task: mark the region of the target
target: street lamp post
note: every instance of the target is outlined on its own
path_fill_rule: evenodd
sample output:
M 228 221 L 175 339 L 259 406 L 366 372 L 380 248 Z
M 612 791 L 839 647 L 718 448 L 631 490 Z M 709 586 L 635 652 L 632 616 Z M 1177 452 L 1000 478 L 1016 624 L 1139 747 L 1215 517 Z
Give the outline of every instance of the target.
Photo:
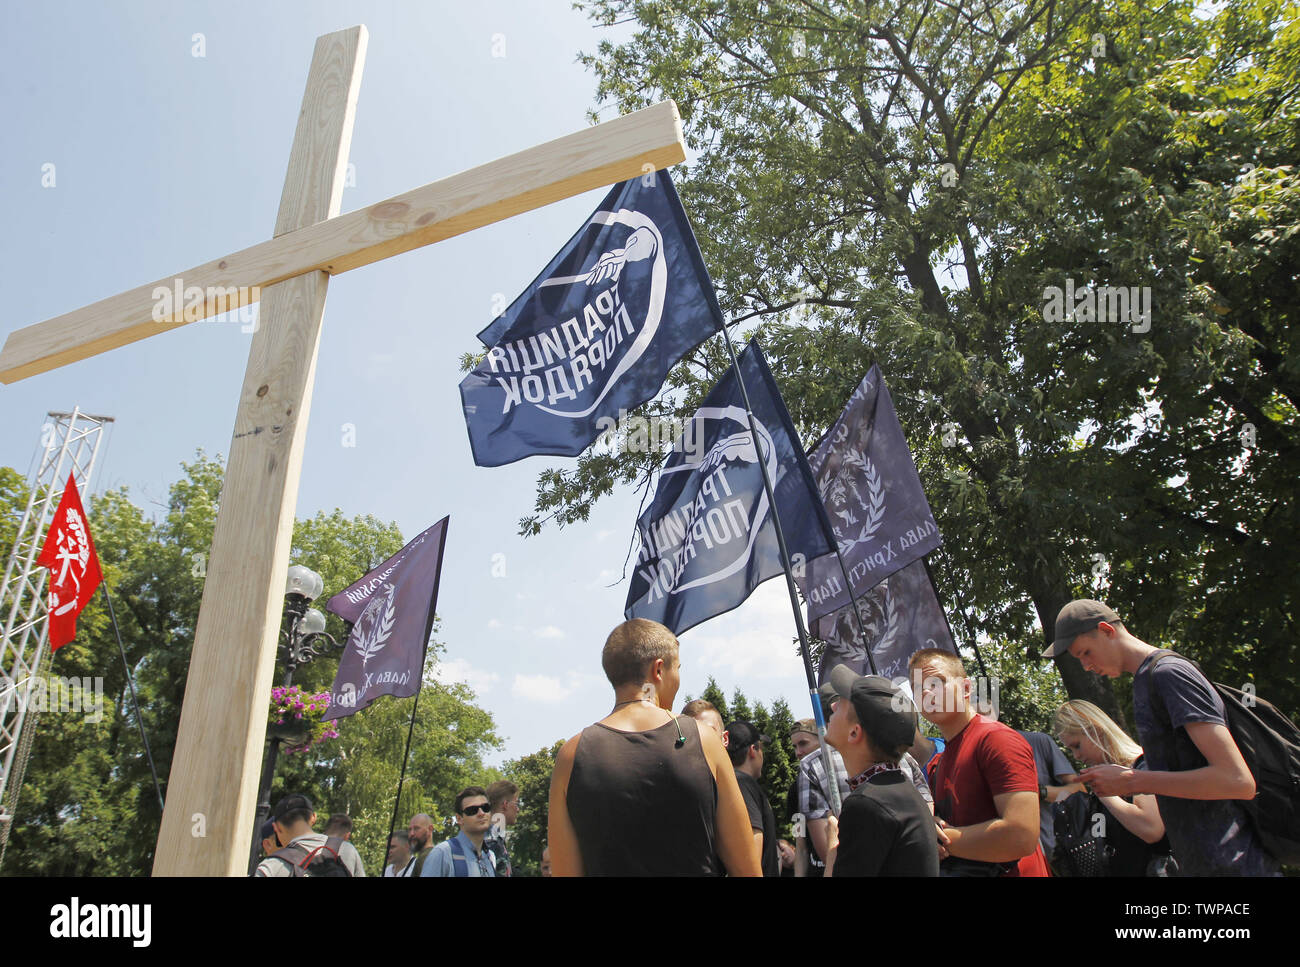
M 284 663 L 283 687 L 290 687 L 296 667 L 310 662 L 321 655 L 325 647 L 340 648 L 339 642 L 325 632 L 326 618 L 320 611 L 308 607 L 323 591 L 323 579 L 317 573 L 302 565 L 294 565 L 289 568 L 286 589 L 285 617 L 288 624 L 281 632 L 278 654 Z M 284 736 L 271 728 L 259 791 L 259 800 L 250 853 L 249 875 L 256 870 L 261 843 L 260 829 L 270 814 L 270 793 L 280 745 Z

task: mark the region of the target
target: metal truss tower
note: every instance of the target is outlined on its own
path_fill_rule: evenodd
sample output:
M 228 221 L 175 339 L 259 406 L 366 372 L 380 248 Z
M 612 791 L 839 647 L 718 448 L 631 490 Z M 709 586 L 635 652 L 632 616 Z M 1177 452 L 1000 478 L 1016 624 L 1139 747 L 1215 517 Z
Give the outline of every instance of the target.
M 39 709 L 31 708 L 32 689 L 40 674 L 47 643 L 47 600 L 44 590 L 49 572 L 35 563 L 70 473 L 82 495 L 90 495 L 88 486 L 105 427 L 113 418 L 87 415 L 74 408 L 72 413 L 49 412 L 42 428 L 42 450 L 29 483 L 29 496 L 0 585 L 0 621 L 4 622 L 0 657 L 0 777 L 0 859 L 2 863 L 33 738 Z

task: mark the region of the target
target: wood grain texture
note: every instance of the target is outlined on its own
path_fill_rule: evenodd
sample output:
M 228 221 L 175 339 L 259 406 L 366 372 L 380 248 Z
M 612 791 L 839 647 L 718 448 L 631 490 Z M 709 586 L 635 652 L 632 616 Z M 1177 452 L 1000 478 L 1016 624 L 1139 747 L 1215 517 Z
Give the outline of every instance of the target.
M 9 383 L 256 301 L 256 290 L 317 270 L 337 274 L 478 228 L 568 197 L 678 163 L 686 158 L 676 103 L 668 101 L 443 179 L 343 216 L 309 219 L 304 208 L 278 219 L 273 239 L 10 334 L 0 355 L 0 382 Z M 156 289 L 175 290 L 177 278 L 183 286 L 203 289 L 205 299 L 188 317 L 176 314 L 155 320 Z M 330 209 L 343 189 L 335 176 Z
M 211 549 L 153 871 L 155 875 L 245 875 L 252 832 L 296 502 L 329 275 L 313 272 L 264 288 L 258 329 L 253 335 Z M 359 26 L 317 39 L 275 228 L 280 236 L 335 215 L 339 208 L 367 37 L 365 28 Z M 194 836 L 195 815 L 204 816 L 204 836 Z

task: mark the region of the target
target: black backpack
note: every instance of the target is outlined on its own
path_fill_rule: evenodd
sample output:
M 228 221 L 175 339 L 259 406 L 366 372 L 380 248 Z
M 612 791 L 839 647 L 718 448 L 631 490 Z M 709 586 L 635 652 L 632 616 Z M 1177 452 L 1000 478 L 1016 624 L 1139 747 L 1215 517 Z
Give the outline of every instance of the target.
M 1215 682 L 1210 683 L 1225 705 L 1228 728 L 1256 783 L 1256 798 L 1241 803 L 1251 817 L 1263 848 L 1282 864 L 1300 865 L 1300 729 L 1270 703 L 1252 694 Z M 1152 683 L 1152 707 L 1166 725 L 1171 724 L 1164 702 Z M 1155 664 L 1172 655 L 1181 658 L 1200 670 L 1198 663 L 1167 649 L 1158 649 Z
M 325 844 L 309 851 L 304 845 L 296 843 L 283 847 L 269 857 L 285 862 L 291 868 L 293 877 L 351 877 L 352 875 L 340 858 L 339 853 L 343 840 L 339 837 L 328 837 Z
M 1055 845 L 1051 861 L 1053 872 L 1058 876 L 1081 877 L 1107 876 L 1115 851 L 1103 835 L 1097 835 L 1097 816 L 1101 815 L 1110 821 L 1096 795 L 1090 792 L 1076 792 L 1052 805 Z

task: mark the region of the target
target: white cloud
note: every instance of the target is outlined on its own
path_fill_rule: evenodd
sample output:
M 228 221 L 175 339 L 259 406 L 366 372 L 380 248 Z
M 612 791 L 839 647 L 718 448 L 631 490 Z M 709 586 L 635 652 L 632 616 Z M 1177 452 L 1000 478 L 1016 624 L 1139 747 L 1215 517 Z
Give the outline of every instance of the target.
M 625 574 L 620 570 L 606 568 L 601 570 L 595 579 L 586 585 L 584 590 L 593 590 L 609 588 L 610 586 L 622 581 Z
M 445 685 L 459 683 L 467 684 L 479 695 L 486 693 L 500 680 L 500 676 L 493 672 L 473 667 L 467 660 L 458 658 L 439 662 L 434 675 L 437 681 Z
M 489 630 L 497 630 L 502 627 L 502 623 L 496 618 L 491 618 L 488 622 L 487 626 Z
M 511 694 L 517 698 L 547 703 L 558 703 L 568 698 L 576 686 L 563 686 L 557 677 L 544 675 L 528 675 L 516 674 L 511 687 Z
M 557 676 L 541 674 L 529 675 L 515 674 L 511 687 L 511 695 L 517 698 L 549 704 L 555 704 L 565 701 L 577 692 L 591 685 L 599 679 L 603 682 L 603 677 L 571 670 L 565 673 L 563 680 Z
M 561 629 L 553 625 L 548 625 L 533 631 L 536 637 L 544 639 L 560 639 L 566 637 L 565 632 Z
M 797 632 L 784 579 L 777 577 L 760 586 L 743 606 L 729 613 L 716 617 L 681 636 L 683 663 L 703 669 L 723 681 L 740 681 L 757 678 L 786 679 L 804 677 L 795 642 Z
M 600 529 L 596 535 L 596 539 L 598 542 L 602 542 L 615 533 L 613 530 L 605 529 Z

